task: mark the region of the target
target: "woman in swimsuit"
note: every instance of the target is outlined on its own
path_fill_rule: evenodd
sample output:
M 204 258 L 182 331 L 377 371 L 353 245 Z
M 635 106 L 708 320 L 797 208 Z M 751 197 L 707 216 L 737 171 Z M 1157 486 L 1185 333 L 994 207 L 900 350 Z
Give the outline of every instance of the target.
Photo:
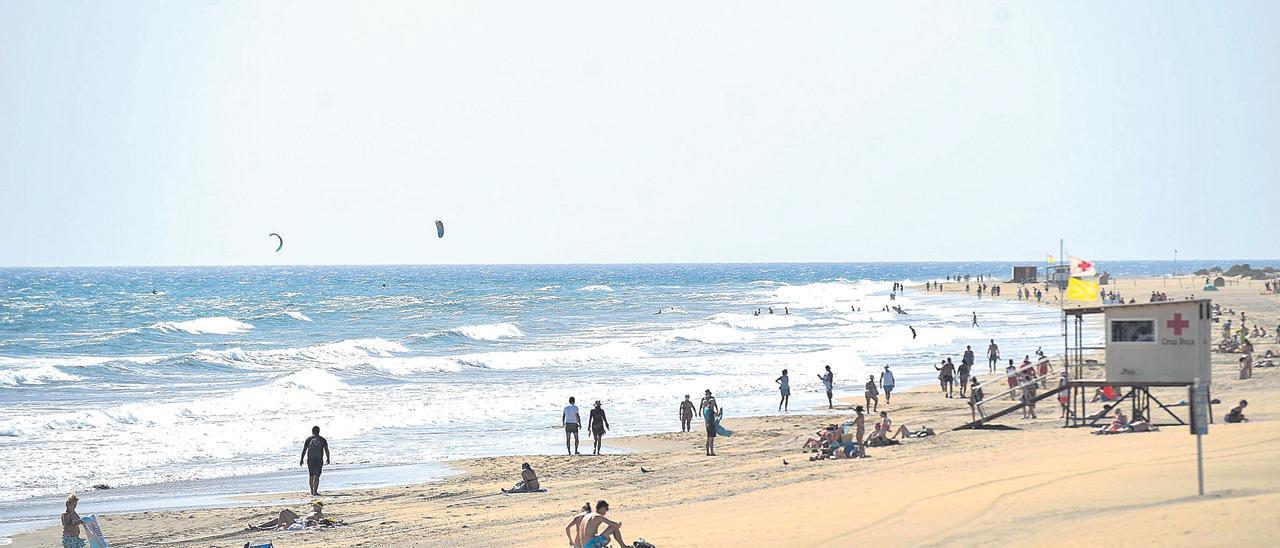
M 878 408 L 878 391 L 876 385 L 875 379 L 873 375 L 869 375 L 869 379 L 865 386 L 865 392 L 866 408 L 872 412 L 875 412 Z

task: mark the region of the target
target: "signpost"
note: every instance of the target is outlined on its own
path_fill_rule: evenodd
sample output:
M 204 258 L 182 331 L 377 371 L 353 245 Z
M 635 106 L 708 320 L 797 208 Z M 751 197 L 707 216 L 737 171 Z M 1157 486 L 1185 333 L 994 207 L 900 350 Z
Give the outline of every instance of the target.
M 1202 436 L 1208 433 L 1209 411 L 1208 387 L 1199 383 L 1199 378 L 1195 378 L 1193 385 L 1189 389 L 1189 397 L 1191 416 L 1190 427 L 1191 433 L 1196 436 L 1197 458 L 1198 494 L 1204 496 L 1203 462 L 1202 453 Z

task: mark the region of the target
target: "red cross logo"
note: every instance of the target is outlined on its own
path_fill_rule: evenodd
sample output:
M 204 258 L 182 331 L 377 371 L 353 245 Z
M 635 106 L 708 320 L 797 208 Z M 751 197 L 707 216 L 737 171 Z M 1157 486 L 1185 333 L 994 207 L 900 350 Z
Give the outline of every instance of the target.
M 1092 269 L 1093 267 L 1092 263 L 1084 260 L 1080 260 L 1078 264 L 1078 268 L 1082 271 L 1086 271 Z
M 1180 336 L 1183 329 L 1189 328 L 1190 322 L 1183 319 L 1181 313 L 1176 313 L 1173 319 L 1166 322 L 1166 327 L 1173 329 L 1176 336 Z

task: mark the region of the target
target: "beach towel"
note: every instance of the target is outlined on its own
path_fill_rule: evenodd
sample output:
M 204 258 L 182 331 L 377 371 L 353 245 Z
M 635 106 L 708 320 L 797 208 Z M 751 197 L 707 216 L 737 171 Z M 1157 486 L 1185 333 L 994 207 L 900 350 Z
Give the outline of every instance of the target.
M 718 435 L 726 437 L 732 436 L 733 432 L 721 426 L 719 418 L 715 423 L 715 427 Z
M 89 548 L 109 548 L 108 544 L 104 537 L 95 514 L 91 514 L 81 518 L 88 540 L 88 544 Z

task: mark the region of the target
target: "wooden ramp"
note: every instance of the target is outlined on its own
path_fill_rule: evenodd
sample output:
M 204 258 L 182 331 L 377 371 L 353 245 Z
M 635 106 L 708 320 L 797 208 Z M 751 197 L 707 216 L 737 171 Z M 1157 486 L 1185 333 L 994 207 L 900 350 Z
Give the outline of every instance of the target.
M 978 429 L 989 428 L 994 429 L 995 425 L 987 426 L 987 423 L 1008 414 L 1021 409 L 1026 405 L 1020 401 L 1006 408 L 1001 409 L 993 413 L 987 414 L 983 417 L 979 419 L 965 424 L 953 429 L 953 431 L 957 431 L 967 429 Z M 1057 389 L 1049 389 L 1042 392 L 1035 398 L 1034 402 L 1057 396 L 1059 392 Z M 985 400 L 984 403 L 989 400 Z

